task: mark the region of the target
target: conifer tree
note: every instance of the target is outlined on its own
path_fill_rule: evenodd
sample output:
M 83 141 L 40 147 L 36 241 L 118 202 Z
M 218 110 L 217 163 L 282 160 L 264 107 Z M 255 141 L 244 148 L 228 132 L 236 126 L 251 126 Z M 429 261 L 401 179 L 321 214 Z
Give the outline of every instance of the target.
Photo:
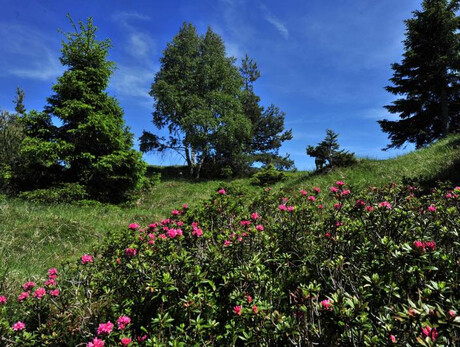
M 390 143 L 387 148 L 399 148 L 407 142 L 415 144 L 417 148 L 430 143 L 434 140 L 445 136 L 450 133 L 458 132 L 460 128 L 460 35 L 458 31 L 460 27 L 460 22 L 456 12 L 459 7 L 459 0 L 424 0 L 422 4 L 422 11 L 413 11 L 414 17 L 406 21 L 406 38 L 404 42 L 405 49 L 402 62 L 393 64 L 394 75 L 390 80 L 393 84 L 386 87 L 386 90 L 401 97 L 385 107 L 388 111 L 398 115 L 401 120 L 393 121 L 384 119 L 379 121 L 382 130 L 389 134 Z
M 68 68 L 53 87 L 55 94 L 48 98 L 48 104 L 45 109 L 45 114 L 27 118 L 28 134 L 25 149 L 28 155 L 46 156 L 47 164 L 61 167 L 61 181 L 84 185 L 91 196 L 99 200 L 117 202 L 123 200 L 128 192 L 137 186 L 145 170 L 145 164 L 142 160 L 140 153 L 132 149 L 133 143 L 133 136 L 125 125 L 123 118 L 123 112 L 116 100 L 105 92 L 114 68 L 114 63 L 107 60 L 108 51 L 111 46 L 110 40 L 99 41 L 96 37 L 97 28 L 93 24 L 92 18 L 88 18 L 86 25 L 81 21 L 76 24 L 71 20 L 75 32 L 64 33 L 65 39 L 62 43 L 60 62 Z M 51 117 L 56 117 L 63 123 L 58 128 L 49 124 Z M 46 122 L 46 126 L 34 131 L 38 122 Z M 42 136 L 45 130 L 49 132 L 49 136 Z

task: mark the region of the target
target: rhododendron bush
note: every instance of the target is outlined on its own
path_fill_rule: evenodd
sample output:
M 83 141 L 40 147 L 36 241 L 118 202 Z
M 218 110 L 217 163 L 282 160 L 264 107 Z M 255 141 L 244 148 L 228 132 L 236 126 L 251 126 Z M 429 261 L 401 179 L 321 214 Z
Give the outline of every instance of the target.
M 325 344 L 354 345 L 455 345 L 460 343 L 460 197 L 460 189 L 439 188 L 425 195 L 416 188 L 392 185 L 387 188 L 356 192 L 344 182 L 338 181 L 330 187 L 275 192 L 267 188 L 258 196 L 236 195 L 229 189 L 221 189 L 199 208 L 190 211 L 186 205 L 172 212 L 170 218 L 147 225 L 131 224 L 124 230 L 113 230 L 99 252 L 83 255 L 73 263 L 53 269 L 40 281 L 28 282 L 15 293 L 0 293 L 0 329 L 2 345 L 17 345 L 148 346 L 167 344 L 178 346 L 223 344 L 302 345 Z

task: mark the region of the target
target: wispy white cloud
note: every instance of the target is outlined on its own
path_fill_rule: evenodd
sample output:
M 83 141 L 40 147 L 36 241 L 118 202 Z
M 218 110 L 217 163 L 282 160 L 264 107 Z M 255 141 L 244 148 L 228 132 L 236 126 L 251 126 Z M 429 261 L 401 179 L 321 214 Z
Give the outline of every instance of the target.
M 3 37 L 0 41 L 0 67 L 1 65 L 0 75 L 13 75 L 22 78 L 32 79 L 45 81 L 54 79 L 63 72 L 64 69 L 60 63 L 58 57 L 59 52 L 58 48 L 53 49 L 53 43 L 44 35 L 38 31 L 26 26 L 17 24 L 13 25 L 7 25 L 3 23 L 0 26 L 0 37 Z
M 289 32 L 285 24 L 277 17 L 270 11 L 268 9 L 265 5 L 261 4 L 260 6 L 262 10 L 264 13 L 264 17 L 266 21 L 267 21 L 274 26 L 285 39 L 289 39 Z
M 111 86 L 117 97 L 135 100 L 141 105 L 151 109 L 153 101 L 152 97 L 148 94 L 151 88 L 151 84 L 153 80 L 153 70 L 141 67 L 136 67 L 121 65 L 119 65 L 117 70 L 112 79 Z
M 148 34 L 137 28 L 136 23 L 143 21 L 150 21 L 150 17 L 136 12 L 117 12 L 112 15 L 112 20 L 121 26 L 127 36 L 126 52 L 135 58 L 143 60 L 152 56 L 156 47 L 154 40 Z

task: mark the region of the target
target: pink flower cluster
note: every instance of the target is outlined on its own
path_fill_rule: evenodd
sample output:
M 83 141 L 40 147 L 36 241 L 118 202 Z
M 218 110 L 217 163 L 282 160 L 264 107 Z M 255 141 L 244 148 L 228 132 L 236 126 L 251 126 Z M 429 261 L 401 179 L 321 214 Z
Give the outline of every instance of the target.
M 198 228 L 196 223 L 193 224 L 195 225 L 192 224 L 193 229 L 192 234 L 193 236 L 200 237 L 204 234 L 203 233 L 202 229 Z
M 19 321 L 15 323 L 12 327 L 13 330 L 16 331 L 23 331 L 21 330 L 25 329 L 25 324 L 23 322 Z
M 93 263 L 93 258 L 92 256 L 88 254 L 83 254 L 81 258 L 81 262 L 84 266 L 85 265 L 89 263 Z
M 131 257 L 136 255 L 137 253 L 137 249 L 131 248 L 126 248 L 125 252 L 126 256 Z
M 424 337 L 426 337 L 430 338 L 433 342 L 436 341 L 436 340 L 438 336 L 437 328 L 436 327 L 432 328 L 427 325 L 426 325 L 424 329 L 422 326 L 422 333 Z
M 103 347 L 104 345 L 104 341 L 96 337 L 92 340 L 92 341 L 87 343 L 86 347 Z
M 40 287 L 41 288 L 37 288 L 33 295 L 34 298 L 39 299 L 43 298 L 46 294 L 46 290 L 45 289 Z
M 379 208 L 383 208 L 390 209 L 392 208 L 392 206 L 389 202 L 385 201 L 384 202 L 380 202 L 378 205 Z
M 436 210 L 436 206 L 432 205 L 428 206 L 428 211 L 431 212 L 435 212 Z
M 2 296 L 4 295 L 0 296 L 0 305 L 5 304 L 7 303 L 7 299 L 6 296 Z
M 434 251 L 436 248 L 436 243 L 433 241 L 414 241 L 414 246 L 419 250 L 423 252 L 427 249 L 431 251 Z
M 321 300 L 320 304 L 322 308 L 322 309 L 331 311 L 333 310 L 332 301 L 329 299 L 327 299 L 322 301 Z
M 109 335 L 112 331 L 113 330 L 114 324 L 109 321 L 108 322 L 99 324 L 97 331 L 97 335 Z
M 118 328 L 119 330 L 123 330 L 125 329 L 127 325 L 131 323 L 131 321 L 130 317 L 126 316 L 120 316 L 117 321 Z
M 223 195 L 227 194 L 226 193 L 225 189 L 220 189 L 219 191 L 218 189 L 218 194 Z

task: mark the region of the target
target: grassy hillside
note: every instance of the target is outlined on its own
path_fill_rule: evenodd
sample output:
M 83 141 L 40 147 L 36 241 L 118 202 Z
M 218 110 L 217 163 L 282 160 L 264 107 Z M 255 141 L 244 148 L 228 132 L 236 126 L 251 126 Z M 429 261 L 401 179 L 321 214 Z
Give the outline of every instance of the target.
M 165 179 L 135 203 L 128 206 L 116 206 L 104 205 L 84 206 L 59 204 L 55 205 L 39 205 L 15 199 L 0 198 L 0 255 L 4 261 L 0 262 L 0 291 L 9 289 L 4 286 L 10 287 L 26 279 L 32 279 L 46 269 L 66 260 L 73 260 L 83 253 L 90 252 L 105 236 L 108 230 L 124 229 L 129 223 L 134 221 L 145 224 L 155 220 L 167 217 L 172 209 L 177 208 L 186 203 L 191 207 L 195 206 L 224 184 L 237 185 L 251 190 L 251 194 L 256 194 L 260 188 L 252 187 L 248 179 L 241 179 L 226 183 L 219 180 L 211 180 L 192 182 L 185 179 L 174 179 L 165 175 Z M 275 185 L 273 189 L 308 189 L 314 186 L 325 187 L 340 179 L 346 181 L 354 190 L 370 186 L 383 186 L 392 182 L 401 182 L 405 179 L 418 179 L 426 183 L 432 183 L 439 179 L 449 179 L 459 184 L 460 160 L 460 135 L 439 142 L 427 148 L 390 160 L 374 160 L 364 159 L 355 167 L 336 170 L 327 175 L 319 175 L 309 172 L 290 173 L 286 180 Z

